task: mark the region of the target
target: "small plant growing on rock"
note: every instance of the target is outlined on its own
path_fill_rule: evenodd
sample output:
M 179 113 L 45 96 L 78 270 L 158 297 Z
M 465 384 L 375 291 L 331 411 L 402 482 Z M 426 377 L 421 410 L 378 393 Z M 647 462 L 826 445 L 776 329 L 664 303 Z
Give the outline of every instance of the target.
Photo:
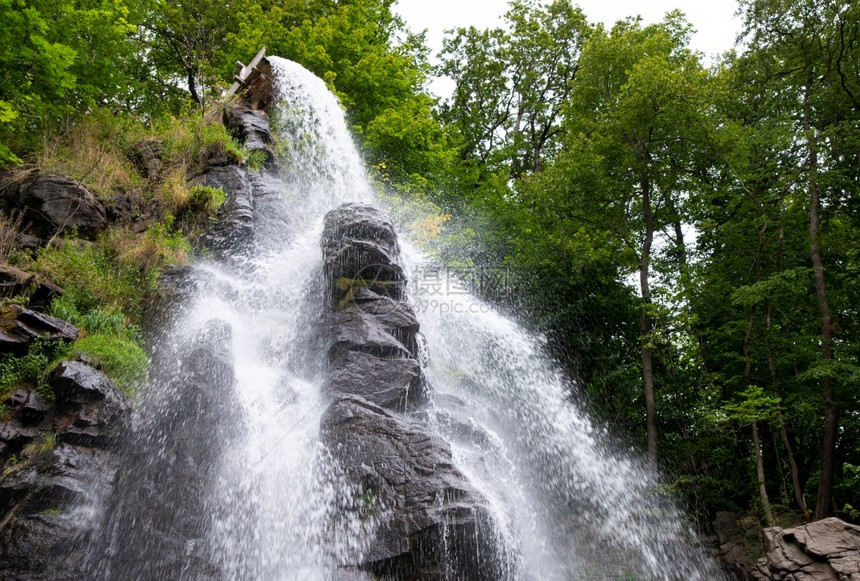
M 226 193 L 220 188 L 216 188 L 205 186 L 195 186 L 191 191 L 189 199 L 189 206 L 193 209 L 201 211 L 210 216 L 214 216 L 219 208 L 226 200 Z

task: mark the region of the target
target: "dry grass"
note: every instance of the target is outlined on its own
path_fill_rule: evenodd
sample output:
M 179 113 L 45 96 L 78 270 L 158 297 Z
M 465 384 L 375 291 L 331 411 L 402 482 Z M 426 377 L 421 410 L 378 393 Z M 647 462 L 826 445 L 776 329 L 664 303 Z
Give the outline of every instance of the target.
M 119 264 L 123 266 L 136 268 L 145 273 L 157 271 L 166 265 L 188 264 L 191 249 L 189 243 L 177 232 L 171 232 L 172 224 L 172 217 L 165 222 L 154 223 L 144 233 L 136 233 L 126 227 L 116 228 L 107 233 L 106 243 Z
M 9 217 L 4 214 L 0 213 L 0 263 L 7 263 L 11 255 L 18 250 L 17 241 L 18 234 L 21 232 L 22 215 L 18 214 L 14 217 Z
M 170 214 L 175 215 L 179 214 L 188 207 L 191 196 L 191 189 L 186 178 L 187 172 L 185 163 L 173 164 L 163 177 L 155 192 L 157 203 Z
M 39 174 L 52 173 L 64 175 L 76 180 L 105 202 L 109 203 L 116 192 L 134 192 L 140 190 L 144 181 L 124 151 L 127 145 L 144 137 L 143 128 L 138 124 L 125 120 L 121 121 L 106 113 L 102 112 L 85 116 L 65 133 L 46 137 L 42 151 L 33 159 Z

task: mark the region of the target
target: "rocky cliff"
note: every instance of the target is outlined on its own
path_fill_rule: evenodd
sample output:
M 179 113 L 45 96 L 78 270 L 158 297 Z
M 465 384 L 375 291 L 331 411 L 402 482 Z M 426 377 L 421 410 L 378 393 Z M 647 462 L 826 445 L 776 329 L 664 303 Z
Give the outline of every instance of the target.
M 327 386 L 333 400 L 322 419 L 322 438 L 355 498 L 345 503 L 345 520 L 356 514 L 369 525 L 364 529 L 365 542 L 348 558 L 352 567 L 372 572 L 376 578 L 406 580 L 481 579 L 506 579 L 505 565 L 498 557 L 494 524 L 485 500 L 453 464 L 450 446 L 431 430 L 421 412 L 429 396 L 417 357 L 418 323 L 405 301 L 405 279 L 398 261 L 399 248 L 391 221 L 374 207 L 346 203 L 326 216 L 322 244 L 324 256 L 330 343 L 329 352 L 330 374 Z

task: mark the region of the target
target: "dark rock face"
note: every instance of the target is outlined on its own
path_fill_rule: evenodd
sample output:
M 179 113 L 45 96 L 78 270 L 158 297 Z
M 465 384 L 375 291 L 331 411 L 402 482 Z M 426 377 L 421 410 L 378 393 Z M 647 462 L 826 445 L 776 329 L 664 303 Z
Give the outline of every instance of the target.
M 329 296 L 335 300 L 334 306 L 342 307 L 353 300 L 358 291 L 366 289 L 372 292 L 366 300 L 378 300 L 378 296 L 398 300 L 403 297 L 405 285 L 404 274 L 397 262 L 399 250 L 393 225 L 384 214 L 371 206 L 350 203 L 341 206 L 326 215 L 322 245 Z
M 716 545 L 718 545 L 717 558 L 721 567 L 725 571 L 736 581 L 751 581 L 756 559 L 755 553 L 760 550 L 760 532 L 758 520 L 748 515 L 742 516 L 733 512 L 721 511 L 716 513 L 713 525 L 716 536 Z
M 271 169 L 277 169 L 277 159 L 272 147 L 274 140 L 270 130 L 268 117 L 265 111 L 252 109 L 246 101 L 224 110 L 223 121 L 228 130 L 252 152 L 258 151 L 263 153 L 266 157 L 266 165 Z
M 286 187 L 278 175 L 277 159 L 272 148 L 274 141 L 269 126 L 268 116 L 265 111 L 253 108 L 251 97 L 247 97 L 224 113 L 224 122 L 233 135 L 242 142 L 250 152 L 261 151 L 266 157 L 265 165 L 261 173 L 250 172 L 246 166 L 223 164 L 216 160 L 211 160 L 200 177 L 195 180 L 198 184 L 222 189 L 227 195 L 226 203 L 219 209 L 218 222 L 204 238 L 205 245 L 221 254 L 222 258 L 246 254 L 254 247 L 271 248 L 279 246 L 291 237 L 294 227 L 282 217 L 287 216 L 285 195 Z
M 206 246 L 220 252 L 245 250 L 251 246 L 254 234 L 254 203 L 253 196 L 246 169 L 236 165 L 210 167 L 198 180 L 199 185 L 222 189 L 227 195 L 227 199 L 218 212 L 218 223 L 204 237 Z
M 63 320 L 27 309 L 17 305 L 11 305 L 0 310 L 0 353 L 13 353 L 17 355 L 24 355 L 35 340 L 40 338 L 53 340 L 72 341 L 76 340 L 80 334 L 78 328 Z
M 83 548 L 97 531 L 99 504 L 112 487 L 118 468 L 113 454 L 107 451 L 62 444 L 33 458 L 24 466 L 15 470 L 0 481 L 0 508 L 4 515 L 0 545 L 0 578 L 9 581 L 53 580 L 82 579 Z
M 118 463 L 114 447 L 116 436 L 124 427 L 131 407 L 124 395 L 101 373 L 79 362 L 67 362 L 60 365 L 50 381 L 56 396 L 54 402 L 47 401 L 32 390 L 16 390 L 5 402 L 13 417 L 0 427 L 0 455 L 6 462 L 6 469 L 0 480 L 0 578 L 10 581 L 69 580 L 86 578 L 83 572 L 85 549 L 96 533 L 103 504 L 116 480 Z
M 89 447 L 107 447 L 117 439 L 124 427 L 124 419 L 130 411 L 131 406 L 126 396 L 100 372 L 80 362 L 72 361 L 61 363 L 54 373 L 51 384 L 54 389 L 57 413 L 54 427 L 54 431 L 63 441 Z
M 24 216 L 30 227 L 30 232 L 40 238 L 46 240 L 66 230 L 76 230 L 79 235 L 92 238 L 107 225 L 107 215 L 105 206 L 91 193 L 78 183 L 62 176 L 48 174 L 39 176 L 33 180 L 24 182 L 18 186 L 9 198 L 13 207 L 23 212 Z
M 0 297 L 8 298 L 20 296 L 29 298 L 28 305 L 35 307 L 45 307 L 49 305 L 54 296 L 63 295 L 63 289 L 57 285 L 50 282 L 35 274 L 26 272 L 11 266 L 0 264 Z
M 762 580 L 774 580 L 789 579 L 793 581 L 860 581 L 860 527 L 846 523 L 836 518 L 828 518 L 802 526 L 789 529 L 769 528 L 764 531 L 764 540 L 766 556 L 758 562 L 751 578 Z
M 375 574 L 378 578 L 403 580 L 470 579 L 505 579 L 494 541 L 494 525 L 485 501 L 453 464 L 450 447 L 424 424 L 420 410 L 427 397 L 417 356 L 418 323 L 412 310 L 402 301 L 405 279 L 397 261 L 399 250 L 393 225 L 385 215 L 370 206 L 346 204 L 326 215 L 322 242 L 330 328 L 330 375 L 326 386 L 335 399 L 323 416 L 320 438 L 331 452 L 347 490 L 359 491 L 356 498 L 344 501 L 344 518 L 357 517 L 368 526 L 368 545 L 343 565 Z
M 204 579 L 211 568 L 208 556 L 198 553 L 214 516 L 208 495 L 221 455 L 232 451 L 232 438 L 242 433 L 235 426 L 244 424 L 236 415 L 241 407 L 234 399 L 234 372 L 227 345 L 230 340 L 229 325 L 213 322 L 199 333 L 181 358 L 166 357 L 154 363 L 153 385 L 163 386 L 146 394 L 148 399 L 140 404 L 150 410 L 127 438 L 123 458 L 125 470 L 118 480 L 107 515 L 100 545 L 92 552 L 93 560 L 88 566 L 86 578 L 110 580 L 145 579 Z

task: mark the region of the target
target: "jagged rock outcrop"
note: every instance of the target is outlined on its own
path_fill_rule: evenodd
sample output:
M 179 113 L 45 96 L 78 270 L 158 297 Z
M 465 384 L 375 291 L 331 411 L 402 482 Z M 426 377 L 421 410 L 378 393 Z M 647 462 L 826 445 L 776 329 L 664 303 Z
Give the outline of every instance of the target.
M 101 373 L 81 362 L 63 362 L 52 375 L 49 384 L 54 394 L 54 401 L 47 400 L 33 390 L 17 390 L 4 402 L 12 417 L 0 427 L 0 456 L 6 463 L 6 470 L 0 478 L 0 579 L 7 581 L 72 580 L 85 578 L 83 571 L 85 548 L 96 531 L 102 502 L 114 484 L 119 466 L 115 449 L 116 438 L 125 427 L 131 407 L 125 395 Z
M 849 524 L 837 518 L 828 518 L 786 530 L 778 527 L 769 528 L 764 531 L 765 558 L 759 560 L 752 574 L 752 578 L 759 580 L 822 581 L 860 581 L 860 527 Z
M 224 110 L 223 123 L 236 139 L 243 143 L 248 152 L 261 152 L 265 157 L 265 163 L 269 169 L 277 170 L 277 158 L 273 149 L 274 139 L 271 133 L 268 116 L 264 110 L 253 109 L 247 101 L 242 101 Z
M 330 374 L 327 388 L 335 399 L 323 415 L 320 438 L 330 451 L 345 482 L 342 489 L 355 491 L 355 498 L 344 503 L 344 518 L 359 518 L 365 525 L 366 544 L 346 564 L 385 579 L 503 579 L 494 544 L 494 526 L 484 499 L 453 464 L 450 446 L 431 431 L 418 411 L 427 398 L 417 357 L 418 322 L 404 301 L 405 277 L 397 261 L 399 250 L 393 226 L 386 216 L 371 206 L 346 204 L 327 214 L 322 242 L 330 329 Z
M 204 578 L 202 573 L 210 568 L 208 560 L 195 551 L 209 530 L 214 514 L 207 502 L 209 491 L 222 454 L 229 454 L 242 431 L 236 428 L 243 424 L 236 415 L 241 408 L 235 399 L 235 375 L 229 345 L 231 332 L 227 323 L 212 321 L 193 338 L 191 347 L 181 357 L 160 359 L 153 364 L 154 383 L 164 386 L 157 395 L 160 413 L 148 415 L 126 436 L 122 452 L 125 469 L 118 479 L 100 541 L 92 553 L 95 560 L 87 571 L 87 578 L 111 580 Z M 98 561 L 106 553 L 111 559 Z
M 47 174 L 9 186 L 4 193 L 4 204 L 8 209 L 22 212 L 29 232 L 42 240 L 47 240 L 68 230 L 75 230 L 79 236 L 93 238 L 107 226 L 107 211 L 104 205 L 90 192 L 76 181 L 58 175 Z
M 0 353 L 12 353 L 18 355 L 26 354 L 31 344 L 38 339 L 45 339 L 63 341 L 73 341 L 77 339 L 80 333 L 78 328 L 64 320 L 44 314 L 16 305 L 10 305 L 0 309 Z
M 161 141 L 155 138 L 148 138 L 139 142 L 133 146 L 129 154 L 129 158 L 135 165 L 142 175 L 148 179 L 153 181 L 160 178 L 162 169 L 164 164 L 163 159 L 163 145 Z
M 217 223 L 204 237 L 204 244 L 225 258 L 234 255 L 244 255 L 259 242 L 274 247 L 290 239 L 295 226 L 283 218 L 288 215 L 284 193 L 287 188 L 279 176 L 273 138 L 266 109 L 272 103 L 274 88 L 265 76 L 261 82 L 252 86 L 242 99 L 224 111 L 223 122 L 230 132 L 251 152 L 262 152 L 265 156 L 264 168 L 258 173 L 249 171 L 247 166 L 234 163 L 221 163 L 217 160 L 211 161 L 195 181 L 199 185 L 220 188 L 228 195 L 226 201 L 219 210 Z
M 8 265 L 0 264 L 0 298 L 23 297 L 27 299 L 28 307 L 47 307 L 55 296 L 63 295 L 64 289 L 36 274 L 30 273 Z

